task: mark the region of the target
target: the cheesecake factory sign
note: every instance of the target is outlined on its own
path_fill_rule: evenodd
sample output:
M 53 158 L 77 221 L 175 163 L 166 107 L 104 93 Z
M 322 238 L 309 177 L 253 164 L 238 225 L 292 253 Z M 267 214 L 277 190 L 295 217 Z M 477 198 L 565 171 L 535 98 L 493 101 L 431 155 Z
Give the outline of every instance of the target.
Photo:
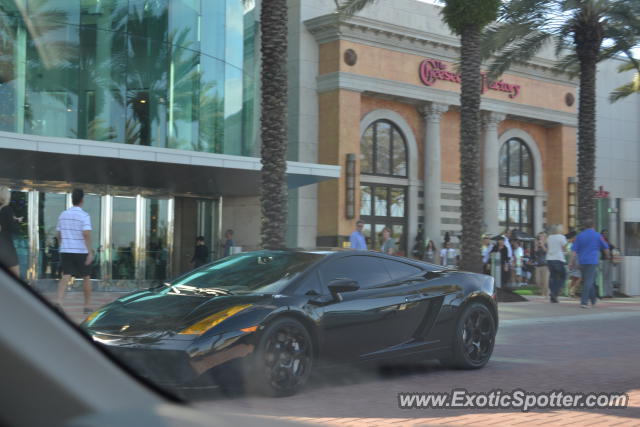
M 441 61 L 433 59 L 425 59 L 420 64 L 419 71 L 421 82 L 428 86 L 432 86 L 438 80 L 442 80 L 457 83 L 461 83 L 461 75 L 447 70 L 447 65 Z M 515 98 L 520 94 L 522 86 L 505 82 L 501 80 L 495 81 L 490 81 L 486 73 L 482 73 L 482 94 L 489 90 L 493 90 L 508 93 L 509 98 Z

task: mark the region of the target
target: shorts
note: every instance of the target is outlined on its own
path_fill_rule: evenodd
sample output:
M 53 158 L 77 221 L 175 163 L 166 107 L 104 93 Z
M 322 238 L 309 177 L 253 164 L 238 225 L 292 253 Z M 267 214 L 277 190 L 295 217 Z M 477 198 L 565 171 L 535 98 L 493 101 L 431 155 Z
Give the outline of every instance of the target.
M 523 271 L 522 267 L 516 267 L 515 270 L 515 274 L 518 276 L 523 276 Z
M 77 278 L 82 278 L 90 276 L 91 270 L 91 265 L 85 265 L 86 259 L 88 255 L 87 253 L 60 253 L 61 263 L 61 270 L 63 275 L 70 275 Z
M 569 273 L 569 277 L 572 278 L 581 278 L 581 271 L 578 269 L 574 270 L 570 270 Z

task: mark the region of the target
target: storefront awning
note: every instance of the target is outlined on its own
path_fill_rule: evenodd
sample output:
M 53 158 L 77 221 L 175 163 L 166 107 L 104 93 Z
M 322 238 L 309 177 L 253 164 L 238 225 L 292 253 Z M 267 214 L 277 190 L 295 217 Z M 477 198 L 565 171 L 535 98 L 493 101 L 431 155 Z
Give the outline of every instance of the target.
M 261 163 L 259 158 L 198 152 L 85 140 L 46 137 L 0 132 L 0 179 L 64 182 L 167 190 L 172 193 L 217 196 L 259 196 Z M 340 177 L 340 166 L 295 162 L 287 162 L 287 184 L 290 189 Z

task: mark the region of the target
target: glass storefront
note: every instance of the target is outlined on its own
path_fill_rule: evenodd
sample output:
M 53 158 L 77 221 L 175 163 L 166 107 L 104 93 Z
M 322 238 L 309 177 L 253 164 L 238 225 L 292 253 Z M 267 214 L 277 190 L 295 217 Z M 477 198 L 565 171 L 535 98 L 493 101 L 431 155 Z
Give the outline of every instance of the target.
M 255 129 L 254 119 L 255 87 L 255 25 L 254 2 L 239 0 L 8 0 L 0 3 L 0 95 L 0 130 L 21 133 L 240 155 L 254 155 Z
M 191 266 L 172 266 L 173 253 L 185 250 L 189 251 L 196 236 L 203 235 L 210 250 L 210 261 L 218 257 L 216 252 L 220 230 L 220 201 L 211 199 L 179 198 L 183 203 L 176 207 L 175 197 L 169 195 L 139 194 L 121 192 L 106 194 L 97 188 L 86 189 L 83 208 L 90 216 L 92 226 L 91 245 L 96 254 L 91 269 L 91 278 L 96 284 L 98 290 L 123 291 L 148 287 L 169 280 L 173 277 L 188 270 Z M 72 206 L 71 193 L 61 189 L 47 188 L 22 188 L 11 184 L 12 192 L 11 206 L 20 224 L 14 239 L 22 278 L 42 291 L 54 291 L 61 276 L 57 223 L 60 213 Z M 180 242 L 174 242 L 175 233 L 183 235 L 188 243 L 183 249 Z M 175 230 L 176 213 L 188 226 Z M 185 209 L 186 202 L 193 205 L 194 209 Z M 78 280 L 75 286 L 81 286 Z

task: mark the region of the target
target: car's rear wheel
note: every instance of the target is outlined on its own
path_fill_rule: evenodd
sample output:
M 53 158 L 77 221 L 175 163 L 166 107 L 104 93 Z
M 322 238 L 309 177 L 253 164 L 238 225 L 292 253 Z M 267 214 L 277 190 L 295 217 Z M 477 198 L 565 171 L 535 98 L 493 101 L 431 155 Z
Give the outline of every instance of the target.
M 465 307 L 458 320 L 456 327 L 452 351 L 452 359 L 445 362 L 447 364 L 460 369 L 476 369 L 481 368 L 489 361 L 494 347 L 496 330 L 493 315 L 485 305 L 480 303 L 473 303 Z
M 305 384 L 309 377 L 313 362 L 313 344 L 309 332 L 300 322 L 291 318 L 281 318 L 268 325 L 261 334 L 257 347 L 248 370 L 250 389 L 271 396 L 287 396 L 295 393 Z

